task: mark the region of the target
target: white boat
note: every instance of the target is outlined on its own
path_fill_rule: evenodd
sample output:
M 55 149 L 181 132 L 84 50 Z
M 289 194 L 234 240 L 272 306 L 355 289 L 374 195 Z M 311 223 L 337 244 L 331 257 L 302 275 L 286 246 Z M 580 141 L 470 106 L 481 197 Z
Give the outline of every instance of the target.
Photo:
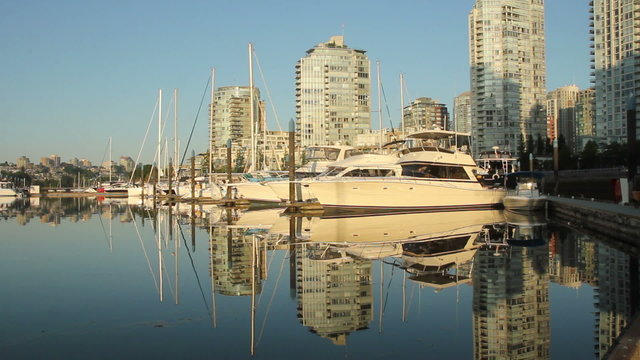
M 542 179 L 543 175 L 540 173 L 523 171 L 509 174 L 507 176 L 506 187 L 509 189 L 503 200 L 503 204 L 505 209 L 513 211 L 536 211 L 544 209 L 547 200 L 546 196 L 541 194 L 539 189 L 537 180 Z
M 400 176 L 402 170 L 400 166 L 396 164 L 398 158 L 398 154 L 381 155 L 379 154 L 360 154 L 337 161 L 327 166 L 325 171 L 317 177 L 311 178 L 307 178 L 296 181 L 296 196 L 298 201 L 314 201 L 315 197 L 309 187 L 309 183 L 318 180 L 327 180 L 344 177 L 353 178 Z M 285 201 L 289 200 L 289 181 L 276 181 L 266 183 L 280 199 L 281 201 Z
M 4 181 L 0 181 L 0 196 L 5 197 L 18 197 L 22 196 L 22 194 L 19 190 L 15 188 L 14 184 L 12 182 Z
M 234 188 L 234 193 L 237 198 L 245 199 L 256 202 L 279 203 L 284 200 L 288 200 L 288 181 L 280 180 L 276 177 L 270 176 L 258 181 L 248 181 L 230 184 Z M 355 150 L 352 146 L 332 145 L 327 146 L 316 146 L 308 147 L 305 151 L 305 160 L 309 160 L 306 164 L 296 169 L 296 178 L 303 178 L 316 176 L 327 170 L 328 166 L 338 161 L 346 159 L 355 154 Z M 274 191 L 275 189 L 268 184 L 275 181 L 280 183 L 278 192 Z M 284 197 L 279 196 L 284 194 Z
M 324 146 L 310 146 L 305 149 L 304 160 L 308 162 L 296 170 L 296 178 L 316 176 L 326 171 L 328 166 L 334 163 L 334 162 L 343 160 L 351 156 L 356 154 L 356 149 L 350 146 L 338 145 L 328 145 Z
M 420 144 L 404 150 L 404 155 L 396 162 L 402 169 L 402 176 L 392 177 L 354 178 L 338 178 L 316 181 L 309 183 L 310 190 L 325 209 L 339 209 L 369 211 L 460 210 L 477 210 L 500 207 L 504 196 L 504 189 L 490 188 L 484 187 L 476 177 L 477 165 L 464 146 L 460 147 L 455 144 L 458 137 L 468 137 L 469 134 L 440 130 L 427 130 L 411 134 L 407 137 Z

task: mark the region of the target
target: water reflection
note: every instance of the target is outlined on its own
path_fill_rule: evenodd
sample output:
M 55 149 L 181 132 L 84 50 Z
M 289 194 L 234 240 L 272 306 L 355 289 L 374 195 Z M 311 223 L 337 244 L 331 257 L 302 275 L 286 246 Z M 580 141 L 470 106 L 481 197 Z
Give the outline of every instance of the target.
M 302 327 L 330 348 L 347 348 L 356 357 L 384 348 L 382 337 L 391 337 L 412 353 L 410 337 L 418 333 L 433 339 L 453 320 L 442 315 L 416 322 L 409 321 L 416 309 L 446 313 L 449 307 L 466 303 L 468 336 L 447 338 L 452 343 L 431 345 L 440 358 L 542 358 L 573 356 L 602 358 L 631 319 L 638 302 L 638 261 L 606 243 L 553 223 L 542 214 L 524 215 L 500 211 L 479 211 L 339 217 L 288 217 L 279 209 L 245 211 L 204 205 L 164 204 L 135 204 L 109 199 L 64 198 L 60 199 L 20 199 L 0 206 L 0 218 L 23 226 L 41 223 L 70 228 L 94 219 L 95 234 L 104 233 L 112 253 L 124 246 L 116 234 L 117 224 L 125 224 L 133 243 L 144 256 L 133 261 L 141 261 L 156 292 L 151 298 L 192 308 L 195 303 L 182 301 L 196 291 L 200 309 L 204 307 L 213 327 L 226 333 L 236 328 L 246 338 L 250 354 L 274 345 L 269 354 L 284 354 L 280 347 L 291 341 L 310 342 L 298 330 Z M 584 288 L 585 296 L 557 300 L 556 307 L 573 307 L 579 301 L 585 310 L 581 315 L 590 325 L 590 329 L 552 330 L 552 319 L 563 326 L 576 320 L 565 314 L 551 311 L 553 295 Z M 260 342 L 266 321 L 278 324 L 287 320 L 269 314 L 274 301 L 296 315 L 297 329 L 290 330 L 287 342 L 276 345 L 279 337 L 269 337 L 271 343 Z M 414 291 L 422 295 L 427 305 L 415 305 Z M 245 348 L 229 350 L 230 357 L 246 354 Z M 238 312 L 247 314 L 249 322 L 237 321 Z M 278 296 L 279 284 L 286 284 L 286 295 Z M 365 343 L 351 340 L 356 334 L 366 339 Z M 387 312 L 398 312 L 402 316 L 390 319 Z M 3 238 L 0 247 L 6 247 L 11 241 Z M 568 351 L 569 343 L 582 344 Z M 74 237 L 72 229 L 65 236 Z M 394 332 L 383 332 L 391 326 Z

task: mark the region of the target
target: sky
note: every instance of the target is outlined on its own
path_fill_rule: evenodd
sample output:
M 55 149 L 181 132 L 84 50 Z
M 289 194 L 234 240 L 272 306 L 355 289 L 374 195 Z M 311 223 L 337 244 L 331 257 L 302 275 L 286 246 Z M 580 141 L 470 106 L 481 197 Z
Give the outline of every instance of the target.
M 287 129 L 289 120 L 295 117 L 295 64 L 311 48 L 335 35 L 344 35 L 347 47 L 366 51 L 371 61 L 372 81 L 372 110 L 377 110 L 376 62 L 380 62 L 382 84 L 386 100 L 382 100 L 383 127 L 398 126 L 400 114 L 400 73 L 405 77 L 405 104 L 418 97 L 430 97 L 445 103 L 452 113 L 454 97 L 469 89 L 468 16 L 475 0 L 426 0 L 397 3 L 393 1 L 226 0 L 170 1 L 21 0 L 0 2 L 0 162 L 14 162 L 23 154 L 36 163 L 42 157 L 57 153 L 65 162 L 76 156 L 98 163 L 109 158 L 108 143 L 112 137 L 112 157 L 129 156 L 144 163 L 152 163 L 157 139 L 157 125 L 153 124 L 144 146 L 145 133 L 155 108 L 159 88 L 165 92 L 163 111 L 167 111 L 173 89 L 178 89 L 179 139 L 183 152 L 193 128 L 193 135 L 186 152 L 205 152 L 208 147 L 207 85 L 212 66 L 216 69 L 215 86 L 249 85 L 248 44 L 252 43 L 255 49 L 254 82 L 267 102 L 268 129 L 272 130 Z M 588 0 L 552 0 L 545 3 L 547 90 L 572 84 L 586 89 L 590 84 Z M 378 129 L 378 114 L 374 112 L 372 128 Z M 203 96 L 206 104 L 199 110 Z

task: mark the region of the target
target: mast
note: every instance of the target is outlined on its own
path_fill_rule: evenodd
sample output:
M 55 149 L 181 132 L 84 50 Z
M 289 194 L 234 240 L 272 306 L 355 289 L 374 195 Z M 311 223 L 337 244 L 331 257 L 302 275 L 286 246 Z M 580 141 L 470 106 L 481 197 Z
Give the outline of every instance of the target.
M 158 114 L 158 149 L 157 153 L 158 155 L 158 181 L 162 175 L 162 160 L 161 156 L 162 142 L 162 89 L 159 89 L 159 98 L 158 103 L 159 101 Z
M 250 42 L 248 46 L 249 56 L 249 75 L 250 97 L 250 110 L 251 132 L 251 165 L 249 169 L 251 173 L 251 171 L 256 170 L 257 166 L 256 165 L 256 129 L 254 109 L 254 95 L 253 72 L 253 65 L 252 61 L 253 53 L 253 46 Z
M 377 80 L 378 102 L 378 116 L 379 122 L 380 136 L 379 143 L 380 150 L 381 152 L 383 143 L 382 122 L 381 100 L 381 90 L 380 69 L 380 61 L 376 61 L 377 73 Z
M 400 91 L 401 109 L 400 107 L 401 113 L 401 120 L 400 118 L 401 124 L 401 131 L 403 135 L 402 135 L 404 138 L 404 130 L 405 132 L 404 125 L 404 74 L 400 73 Z
M 109 140 L 109 182 L 111 185 L 112 179 L 112 138 L 110 135 Z
M 178 131 L 178 89 L 174 87 L 174 145 L 174 163 L 179 167 L 174 166 L 174 170 L 177 180 L 180 161 L 179 154 Z
M 209 184 L 211 187 L 212 181 L 211 175 L 213 167 L 212 166 L 212 153 L 213 131 L 213 122 L 214 100 L 215 78 L 215 68 L 211 67 L 211 82 L 210 101 L 209 132 L 209 159 L 208 164 Z

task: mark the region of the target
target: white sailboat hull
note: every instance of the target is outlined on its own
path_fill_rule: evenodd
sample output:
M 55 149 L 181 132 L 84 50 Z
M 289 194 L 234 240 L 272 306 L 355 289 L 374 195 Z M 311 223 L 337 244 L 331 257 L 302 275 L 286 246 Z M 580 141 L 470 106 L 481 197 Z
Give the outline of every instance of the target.
M 440 211 L 455 210 L 479 210 L 500 207 L 505 194 L 503 189 L 485 189 L 478 183 L 472 182 L 441 180 L 423 180 L 397 179 L 315 181 L 309 183 L 310 190 L 324 208 L 336 208 L 358 210 L 386 210 L 391 211 L 414 210 L 436 210 Z
M 268 183 L 254 182 L 246 182 L 242 183 L 229 184 L 236 190 L 236 198 L 246 199 L 250 201 L 263 202 L 279 203 L 281 200 L 267 184 Z

